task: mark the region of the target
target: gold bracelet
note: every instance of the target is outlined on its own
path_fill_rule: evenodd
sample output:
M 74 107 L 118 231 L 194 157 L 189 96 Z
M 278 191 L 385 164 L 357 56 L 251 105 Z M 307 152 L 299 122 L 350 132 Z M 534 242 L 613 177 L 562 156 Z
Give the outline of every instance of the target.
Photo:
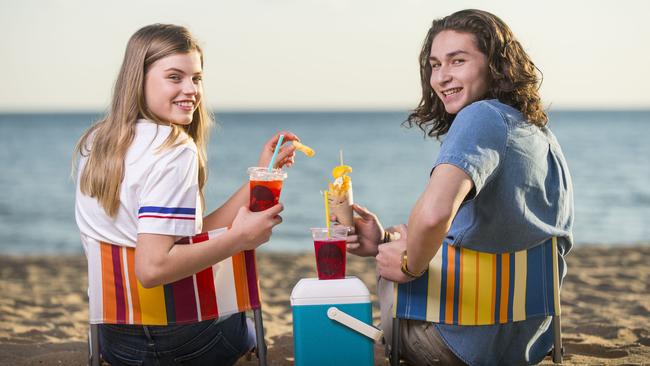
M 410 271 L 407 266 L 407 254 L 406 250 L 402 253 L 401 262 L 401 271 L 406 275 L 412 278 L 418 278 L 422 276 L 427 270 L 428 268 L 424 270 L 417 274 Z

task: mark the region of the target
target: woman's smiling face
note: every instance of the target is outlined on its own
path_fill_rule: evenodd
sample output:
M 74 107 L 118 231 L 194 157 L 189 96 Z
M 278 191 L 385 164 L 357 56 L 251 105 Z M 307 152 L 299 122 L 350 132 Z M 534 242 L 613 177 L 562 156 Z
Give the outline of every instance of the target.
M 202 71 L 200 54 L 195 51 L 188 53 L 178 53 L 163 58 L 153 63 L 145 75 L 145 98 L 148 109 L 163 122 L 184 125 L 189 125 L 192 121 L 194 112 L 201 101 L 202 93 Z

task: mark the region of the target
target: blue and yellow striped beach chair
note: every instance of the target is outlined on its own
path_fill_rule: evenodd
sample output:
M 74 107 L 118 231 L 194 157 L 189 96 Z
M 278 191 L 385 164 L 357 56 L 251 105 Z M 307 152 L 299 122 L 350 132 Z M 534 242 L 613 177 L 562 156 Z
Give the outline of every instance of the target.
M 410 282 L 395 286 L 395 294 L 393 310 L 394 314 L 391 350 L 391 365 L 399 365 L 399 319 L 408 319 L 466 326 L 489 325 L 520 321 L 534 317 L 551 316 L 554 335 L 553 362 L 562 363 L 560 312 L 559 273 L 557 251 L 557 241 L 555 237 L 530 249 L 511 253 L 491 254 L 443 244 L 430 263 L 427 272 L 422 276 Z
M 249 310 L 253 311 L 257 336 L 257 354 L 260 366 L 266 366 L 267 362 L 261 308 L 261 301 L 257 271 L 255 251 L 240 252 L 193 275 L 169 284 L 148 288 L 144 288 L 136 278 L 134 264 L 136 249 L 107 243 L 99 243 L 97 250 L 89 250 L 87 255 L 98 257 L 96 263 L 101 263 L 101 272 L 99 276 L 90 276 L 89 281 L 98 281 L 97 287 L 103 289 L 94 295 L 101 306 L 99 311 L 91 309 L 89 343 L 89 364 L 93 366 L 100 364 L 98 334 L 98 324 L 168 325 L 193 323 Z M 181 239 L 176 243 L 189 245 L 198 244 L 223 233 L 226 229 L 216 230 Z

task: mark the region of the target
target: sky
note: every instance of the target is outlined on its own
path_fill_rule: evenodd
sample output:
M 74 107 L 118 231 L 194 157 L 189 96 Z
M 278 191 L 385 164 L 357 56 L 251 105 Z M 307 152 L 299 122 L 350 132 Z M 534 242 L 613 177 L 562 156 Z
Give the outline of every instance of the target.
M 153 23 L 173 23 L 189 27 L 204 49 L 204 97 L 210 107 L 217 110 L 401 110 L 415 108 L 420 97 L 418 54 L 431 21 L 465 8 L 479 8 L 496 14 L 506 22 L 544 75 L 541 91 L 544 103 L 552 109 L 650 109 L 650 0 L 559 0 L 539 1 L 503 0 L 480 1 L 458 0 L 239 0 L 222 1 L 118 0 L 101 2 L 93 0 L 0 0 L 0 68 L 3 72 L 3 85 L 0 89 L 0 112 L 103 111 L 109 103 L 113 86 L 129 37 L 140 27 Z

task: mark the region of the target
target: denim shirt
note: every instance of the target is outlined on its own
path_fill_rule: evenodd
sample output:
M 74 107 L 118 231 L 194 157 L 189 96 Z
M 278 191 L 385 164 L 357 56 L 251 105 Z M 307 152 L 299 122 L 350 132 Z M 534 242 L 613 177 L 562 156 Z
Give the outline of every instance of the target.
M 496 100 L 484 100 L 468 105 L 457 114 L 444 141 L 434 167 L 443 164 L 451 164 L 461 169 L 472 179 L 474 186 L 469 198 L 462 203 L 445 239 L 447 244 L 490 253 L 513 252 L 533 247 L 554 236 L 558 237 L 559 266 L 562 274 L 566 273 L 566 264 L 563 257 L 572 247 L 573 203 L 573 192 L 571 179 L 566 162 L 558 142 L 548 127 L 539 127 L 527 122 L 519 111 Z M 440 334 L 457 356 L 470 365 L 515 365 L 539 363 L 552 347 L 552 334 L 549 317 L 532 319 L 500 325 L 480 326 L 462 326 L 435 324 Z

